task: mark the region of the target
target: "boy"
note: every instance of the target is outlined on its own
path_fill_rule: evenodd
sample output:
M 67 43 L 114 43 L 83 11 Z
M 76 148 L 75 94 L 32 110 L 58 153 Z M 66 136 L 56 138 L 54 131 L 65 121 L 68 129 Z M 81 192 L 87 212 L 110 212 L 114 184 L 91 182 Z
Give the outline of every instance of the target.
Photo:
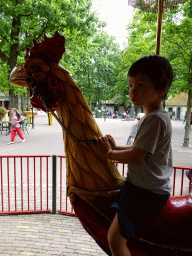
M 98 139 L 98 145 L 105 156 L 111 159 L 119 161 L 124 163 L 128 163 L 128 171 L 127 178 L 120 191 L 118 200 L 111 206 L 117 208 L 117 213 L 112 223 L 108 233 L 108 241 L 113 256 L 124 255 L 132 255 L 127 247 L 127 241 L 135 232 L 142 225 L 158 215 L 170 196 L 171 188 L 171 182 L 170 178 L 173 169 L 172 165 L 171 136 L 172 130 L 169 115 L 161 106 L 161 101 L 165 99 L 173 79 L 173 73 L 172 68 L 168 60 L 163 57 L 155 55 L 149 55 L 141 58 L 133 63 L 128 73 L 129 87 L 129 95 L 132 102 L 136 107 L 143 107 L 145 111 L 145 116 L 141 119 L 133 146 L 116 146 L 114 139 L 109 135 Z

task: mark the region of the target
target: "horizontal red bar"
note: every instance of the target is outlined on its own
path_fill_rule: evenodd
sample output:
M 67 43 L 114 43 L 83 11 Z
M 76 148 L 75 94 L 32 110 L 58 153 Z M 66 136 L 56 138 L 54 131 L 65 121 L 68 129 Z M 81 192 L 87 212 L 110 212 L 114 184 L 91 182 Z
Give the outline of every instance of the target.
M 26 210 L 22 211 L 6 211 L 0 212 L 0 215 L 8 215 L 6 214 L 13 215 L 28 214 L 34 214 L 45 213 L 49 213 L 52 211 L 50 210 L 33 210 L 27 211 L 29 210 Z
M 188 167 L 180 166 L 173 166 L 173 168 L 178 169 L 188 170 L 192 170 L 192 167 Z
M 19 158 L 23 157 L 21 158 L 26 157 L 52 157 L 52 155 L 0 155 L 0 158 L 12 158 L 21 157 Z
M 64 211 L 62 210 L 58 210 L 58 213 L 66 215 L 76 216 L 75 212 Z

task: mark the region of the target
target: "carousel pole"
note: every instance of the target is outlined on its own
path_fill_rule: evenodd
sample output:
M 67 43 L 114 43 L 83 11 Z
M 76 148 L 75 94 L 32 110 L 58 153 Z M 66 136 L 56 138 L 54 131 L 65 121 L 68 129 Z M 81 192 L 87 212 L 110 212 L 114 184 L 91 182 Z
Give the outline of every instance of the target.
M 157 29 L 156 44 L 156 55 L 160 55 L 160 51 L 161 39 L 162 21 L 163 13 L 163 1 L 165 0 L 159 0 L 158 3 L 158 12 L 157 25 Z

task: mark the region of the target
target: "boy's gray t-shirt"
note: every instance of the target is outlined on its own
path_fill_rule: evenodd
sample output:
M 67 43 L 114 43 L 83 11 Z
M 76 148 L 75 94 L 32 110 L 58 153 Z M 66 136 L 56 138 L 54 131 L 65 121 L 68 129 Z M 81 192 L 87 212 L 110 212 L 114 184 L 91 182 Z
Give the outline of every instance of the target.
M 153 192 L 159 194 L 166 194 L 171 193 L 172 183 L 170 177 L 173 171 L 172 159 L 172 155 L 171 140 L 172 130 L 170 118 L 168 113 L 165 109 L 160 109 L 149 114 L 141 119 L 138 129 L 133 147 L 141 149 L 147 151 L 148 153 L 142 161 L 138 163 L 129 163 L 128 166 L 127 180 L 140 187 L 151 190 Z

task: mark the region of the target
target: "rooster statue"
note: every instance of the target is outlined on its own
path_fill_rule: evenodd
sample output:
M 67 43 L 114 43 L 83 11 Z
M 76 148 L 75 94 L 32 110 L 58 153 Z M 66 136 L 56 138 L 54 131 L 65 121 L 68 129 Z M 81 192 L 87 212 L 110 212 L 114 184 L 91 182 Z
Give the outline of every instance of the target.
M 63 129 L 63 135 L 65 146 L 68 192 L 69 198 L 77 216 L 85 229 L 95 240 L 102 249 L 109 255 L 111 255 L 107 239 L 107 233 L 111 222 L 115 216 L 115 212 L 110 207 L 111 202 L 115 199 L 120 188 L 123 185 L 125 178 L 120 175 L 114 161 L 105 158 L 101 153 L 96 144 L 97 138 L 103 136 L 99 129 L 90 109 L 79 88 L 70 75 L 59 63 L 65 50 L 65 38 L 58 33 L 60 32 L 55 32 L 54 36 L 50 38 L 44 35 L 43 41 L 39 43 L 34 39 L 32 49 L 26 49 L 25 62 L 14 68 L 10 76 L 10 82 L 21 86 L 28 87 L 30 94 L 30 101 L 33 106 L 46 112 L 51 111 L 55 116 Z M 169 252 L 169 255 L 191 255 L 192 251 L 192 200 L 190 196 L 184 196 L 182 197 L 171 197 L 158 217 L 144 226 L 127 242 L 132 256 L 159 256 Z M 53 112 L 56 111 L 57 115 Z

